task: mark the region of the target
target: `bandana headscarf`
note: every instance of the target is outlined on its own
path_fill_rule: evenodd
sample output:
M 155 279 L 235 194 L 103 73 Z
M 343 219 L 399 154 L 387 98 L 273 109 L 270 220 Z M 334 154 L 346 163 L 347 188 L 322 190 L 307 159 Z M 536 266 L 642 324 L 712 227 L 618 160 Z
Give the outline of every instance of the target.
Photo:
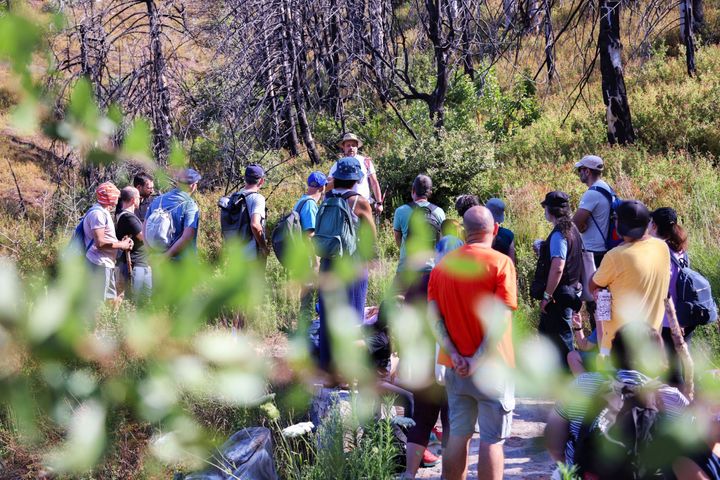
M 97 200 L 99 204 L 105 206 L 112 205 L 116 205 L 120 196 L 120 191 L 113 183 L 109 182 L 104 182 L 97 187 L 96 192 Z

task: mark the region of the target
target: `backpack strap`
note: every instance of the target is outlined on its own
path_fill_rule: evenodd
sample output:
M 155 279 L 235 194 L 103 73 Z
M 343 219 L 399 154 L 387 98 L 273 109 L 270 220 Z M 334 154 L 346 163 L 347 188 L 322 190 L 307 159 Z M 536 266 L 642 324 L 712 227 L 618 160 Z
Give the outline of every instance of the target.
M 607 189 L 594 185 L 589 188 L 589 190 L 598 192 L 603 195 L 609 204 L 609 209 L 612 210 L 613 201 L 611 196 L 615 195 L 614 191 L 608 191 Z M 604 233 L 597 222 L 592 212 L 590 212 L 590 216 L 592 220 L 600 234 L 604 242 L 607 246 L 607 241 L 606 232 Z M 610 222 L 610 217 L 607 221 Z M 608 225 L 608 229 L 610 228 Z
M 84 233 L 84 223 L 89 213 L 94 210 L 102 210 L 102 207 L 97 206 L 97 208 L 94 204 L 86 213 L 81 220 L 83 231 Z M 94 236 L 90 236 L 90 241 L 85 247 L 85 252 L 87 255 L 87 253 L 93 245 L 94 243 Z
M 301 202 L 300 202 L 294 210 L 296 212 L 299 214 L 305 206 L 309 200 L 313 200 L 312 199 L 311 197 L 308 197 Z

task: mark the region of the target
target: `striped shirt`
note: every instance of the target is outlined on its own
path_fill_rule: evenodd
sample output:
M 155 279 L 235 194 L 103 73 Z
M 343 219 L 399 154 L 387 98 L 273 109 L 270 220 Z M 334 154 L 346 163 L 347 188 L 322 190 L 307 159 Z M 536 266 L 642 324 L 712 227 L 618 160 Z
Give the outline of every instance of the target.
M 569 431 L 570 435 L 565 450 L 566 465 L 573 465 L 575 445 L 578 439 L 583 420 L 587 413 L 588 408 L 603 386 L 609 381 L 608 377 L 599 373 L 584 373 L 577 377 L 571 385 L 569 390 L 570 394 L 565 402 L 558 402 L 555 409 L 557 414 L 569 422 Z M 658 391 L 658 407 L 669 419 L 676 420 L 680 418 L 689 403 L 685 396 L 678 389 L 662 384 Z M 616 380 L 632 385 L 643 385 L 652 380 L 638 371 L 630 370 L 619 370 L 616 374 Z

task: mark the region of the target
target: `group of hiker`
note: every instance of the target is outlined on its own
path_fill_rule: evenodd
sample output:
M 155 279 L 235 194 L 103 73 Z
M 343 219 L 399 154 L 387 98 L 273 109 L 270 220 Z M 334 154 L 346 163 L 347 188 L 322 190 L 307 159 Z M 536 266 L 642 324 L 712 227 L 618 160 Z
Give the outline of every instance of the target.
M 301 322 L 318 312 L 317 363 L 326 387 L 343 387 L 353 382 L 339 372 L 335 343 L 337 315 L 347 315 L 349 305 L 358 328 L 370 333 L 364 344 L 377 368 L 382 391 L 398 392 L 410 399 L 408 412 L 414 423 L 407 431 L 405 478 L 415 478 L 420 467 L 436 465 L 440 460 L 427 447 L 432 438 L 441 441 L 443 479 L 466 478 L 470 437 L 479 432 L 478 478 L 499 479 L 504 475 L 504 440 L 510 435 L 516 390 L 512 376 L 491 373 L 515 368 L 511 318 L 518 305 L 515 236 L 504 224 L 506 204 L 500 197 L 482 201 L 470 192 L 455 199 L 456 219 L 431 202 L 434 184 L 428 175 L 418 174 L 408 188 L 412 201 L 395 209 L 392 224 L 399 260 L 390 298 L 376 310 L 366 308 L 370 265 L 377 236 L 376 214 L 383 211 L 384 201 L 373 160 L 357 153 L 363 142 L 355 134 L 345 134 L 338 145 L 343 154 L 327 174 L 316 170 L 307 176 L 307 189 L 268 239 L 266 201 L 260 191 L 265 182 L 265 170 L 255 163 L 245 167 L 245 187 L 218 202 L 224 240 L 239 242 L 245 259 L 264 265 L 272 247 L 282 264 L 302 247 L 309 270 L 336 281 L 307 281 L 301 290 Z M 574 165 L 579 180 L 588 187 L 574 211 L 568 193 L 551 190 L 539 204 L 552 228 L 547 238 L 533 243 L 537 263 L 529 294 L 539 301 L 539 333 L 557 353 L 557 364 L 577 375 L 566 401 L 559 402 L 548 421 L 546 440 L 553 459 L 575 467 L 582 478 L 626 478 L 631 470 L 674 472 L 680 478 L 718 478 L 718 457 L 706 448 L 669 458 L 657 465 L 639 465 L 662 418 L 681 418 L 689 403 L 683 385 L 687 371 L 676 351 L 680 327 L 687 343 L 696 327 L 716 320 L 717 314 L 706 279 L 688 267 L 687 237 L 673 208 L 664 207 L 651 211 L 638 200 L 622 200 L 603 178 L 606 163 L 599 156 L 587 155 Z M 153 285 L 147 245 L 174 259 L 195 248 L 200 212 L 191 197 L 201 177 L 197 170 L 187 169 L 177 176 L 175 189 L 154 197 L 152 178 L 143 173 L 121 191 L 108 181 L 97 188 L 97 200 L 79 226 L 89 265 L 104 275 L 104 299 L 115 300 L 128 282 L 137 296 L 148 295 Z M 435 371 L 423 381 L 405 382 L 391 358 L 395 350 L 388 320 L 406 307 L 418 313 L 429 345 L 423 359 L 413 358 L 415 370 Z M 614 435 L 624 460 L 604 461 L 597 455 L 599 444 Z M 648 371 L 647 362 L 638 361 L 637 343 L 657 359 L 668 357 L 669 372 L 658 382 L 661 361 Z M 581 310 L 584 304 L 590 333 L 587 337 Z M 613 397 L 614 405 L 591 401 Z M 637 417 L 647 418 L 641 429 Z M 440 416 L 443 431 L 435 428 Z
M 134 177 L 133 184 L 119 189 L 111 182 L 101 183 L 95 190 L 96 201 L 85 214 L 76 228 L 71 243 L 78 251 L 83 253 L 88 265 L 101 281 L 90 285 L 102 285 L 102 299 L 116 305 L 128 294 L 138 301 L 147 300 L 151 294 L 153 286 L 152 268 L 150 264 L 149 246 L 160 251 L 169 258 L 177 258 L 189 250 L 196 249 L 196 240 L 199 221 L 199 207 L 191 197 L 196 190 L 202 175 L 189 167 L 177 174 L 175 187 L 162 195 L 155 195 L 154 180 L 148 173 L 140 172 Z

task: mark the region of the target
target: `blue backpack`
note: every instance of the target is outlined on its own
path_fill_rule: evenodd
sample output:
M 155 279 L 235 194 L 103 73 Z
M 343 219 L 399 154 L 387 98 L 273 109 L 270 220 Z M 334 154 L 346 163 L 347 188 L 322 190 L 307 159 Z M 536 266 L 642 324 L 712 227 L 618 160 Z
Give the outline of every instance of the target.
M 623 242 L 623 238 L 618 234 L 616 225 L 617 215 L 617 209 L 622 202 L 622 201 L 612 189 L 608 190 L 598 186 L 593 186 L 588 189 L 602 194 L 608 202 L 610 206 L 608 222 L 608 228 L 604 234 L 602 230 L 592 214 L 591 213 L 591 218 L 596 227 L 599 231 L 605 243 L 606 249 L 610 250 Z
M 676 309 L 678 321 L 681 327 L 695 327 L 712 323 L 717 321 L 717 308 L 711 292 L 711 287 L 709 281 L 699 273 L 689 268 L 687 258 L 678 259 L 671 253 L 671 260 L 678 268 L 676 288 Z
M 353 220 L 351 210 L 348 204 L 349 199 L 360 194 L 353 191 L 349 191 L 342 194 L 330 194 L 320 207 L 317 216 L 315 232 L 313 240 L 317 255 L 322 258 L 331 258 L 352 256 L 357 249 L 358 236 L 356 226 Z
M 93 206 L 86 213 L 75 228 L 71 237 L 69 244 L 69 249 L 75 253 L 80 254 L 80 253 L 87 254 L 87 253 L 94 243 L 94 238 L 91 238 L 88 243 L 84 230 L 84 222 L 86 217 L 92 210 L 102 208 L 97 206 Z

